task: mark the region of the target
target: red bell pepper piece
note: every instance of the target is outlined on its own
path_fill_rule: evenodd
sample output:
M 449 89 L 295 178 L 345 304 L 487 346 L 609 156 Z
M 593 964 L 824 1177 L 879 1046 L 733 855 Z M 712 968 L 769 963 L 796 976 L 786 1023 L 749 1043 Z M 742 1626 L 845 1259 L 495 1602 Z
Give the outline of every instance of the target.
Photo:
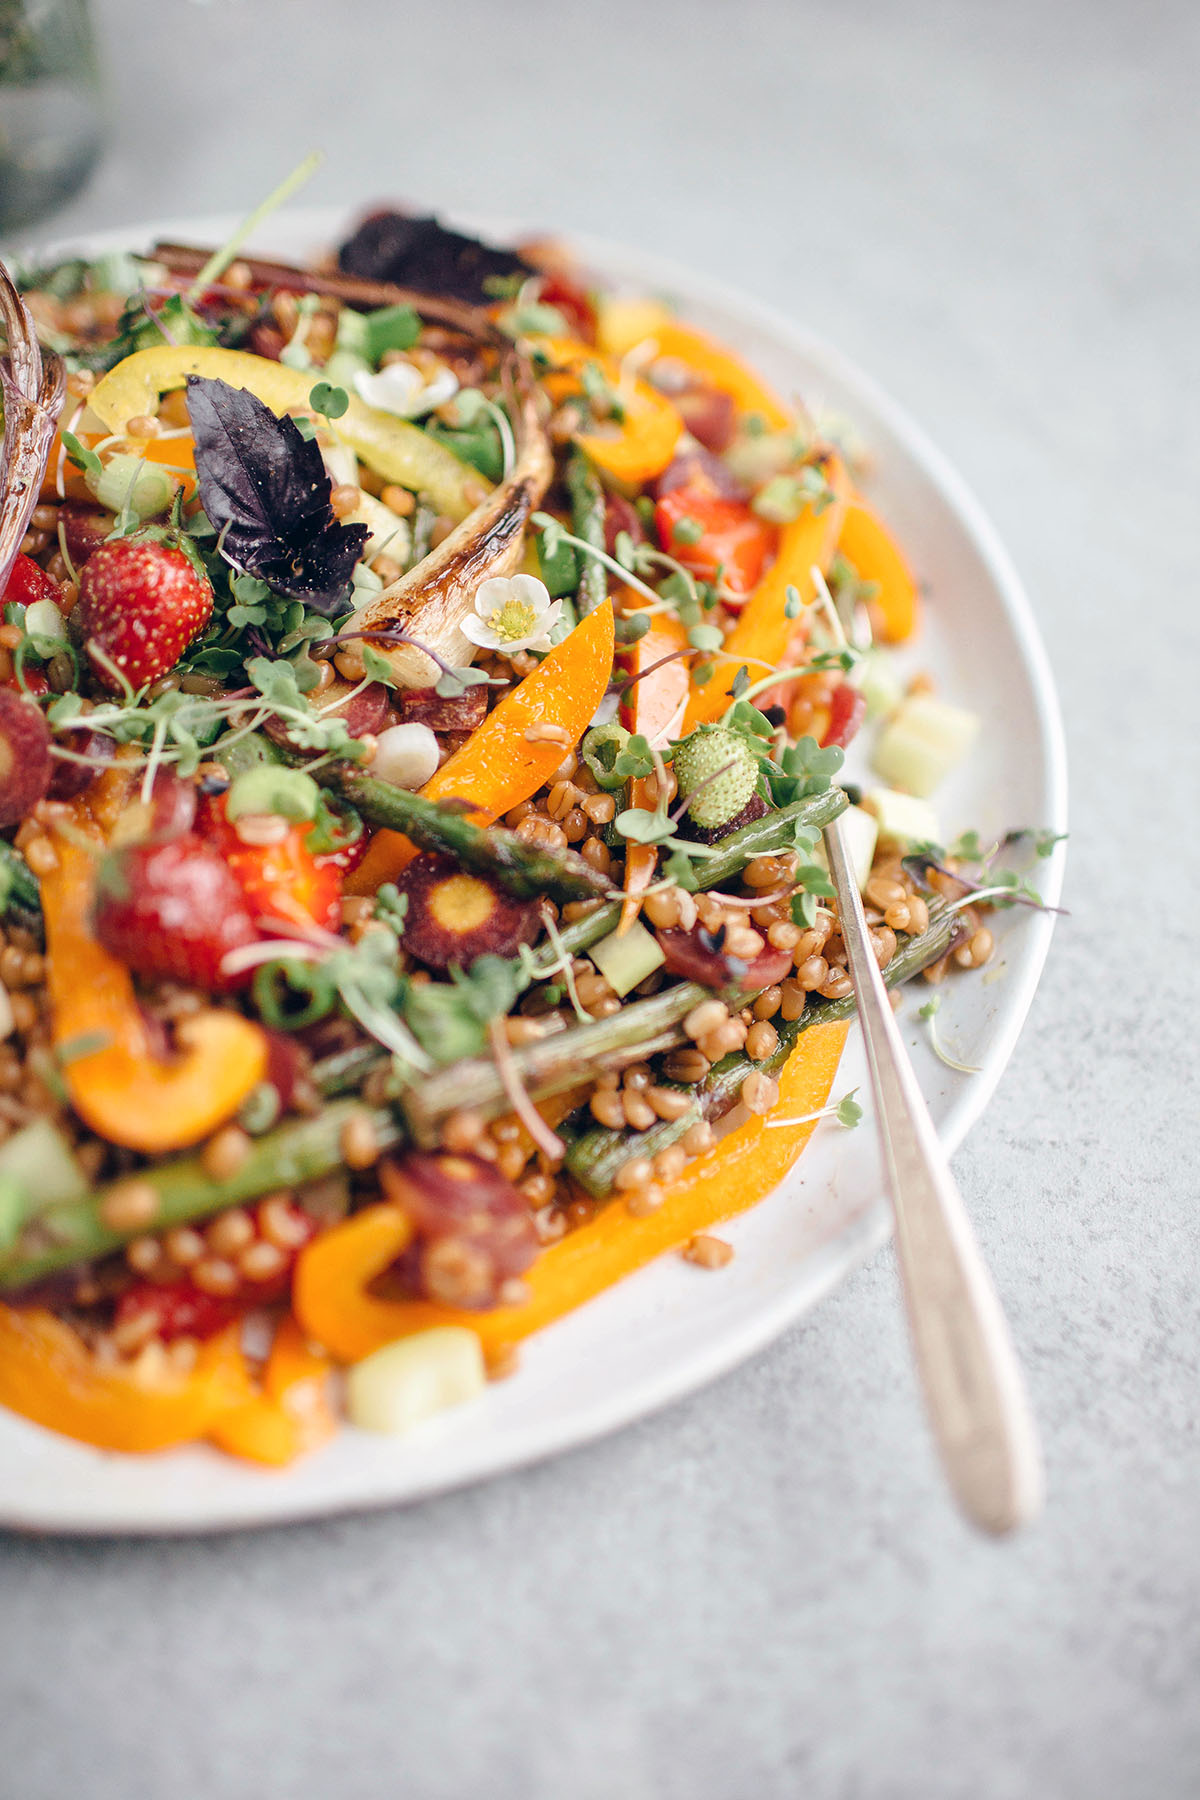
M 687 482 L 663 494 L 656 504 L 656 522 L 662 547 L 699 579 L 709 581 L 720 579 L 724 594 L 735 607 L 743 603 L 760 581 L 767 558 L 776 544 L 776 528 L 756 516 L 743 501 L 723 496 L 704 471 L 698 467 Z

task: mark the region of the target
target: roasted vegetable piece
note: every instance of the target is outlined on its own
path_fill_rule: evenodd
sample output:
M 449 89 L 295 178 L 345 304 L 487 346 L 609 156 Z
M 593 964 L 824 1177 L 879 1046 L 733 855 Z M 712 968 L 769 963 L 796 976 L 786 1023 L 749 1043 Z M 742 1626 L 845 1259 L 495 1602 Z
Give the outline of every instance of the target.
M 380 1166 L 381 1181 L 387 1198 L 410 1215 L 416 1234 L 416 1266 L 421 1292 L 428 1298 L 447 1300 L 472 1309 L 495 1305 L 506 1283 L 520 1277 L 537 1257 L 539 1242 L 526 1197 L 491 1164 L 478 1157 L 456 1153 L 425 1154 L 414 1151 Z
M 398 686 L 426 686 L 438 679 L 438 667 L 422 646 L 451 667 L 469 664 L 478 652 L 461 629 L 461 622 L 473 608 L 476 591 L 486 579 L 514 574 L 521 566 L 527 521 L 546 491 L 553 474 L 553 459 L 540 420 L 537 394 L 523 369 L 518 368 L 515 379 L 524 384 L 513 428 L 519 454 L 504 481 L 430 553 L 351 616 L 352 631 L 383 634 L 373 647 L 386 659 Z M 340 672 L 351 681 L 360 680 L 364 671 L 357 643 L 351 639 L 337 661 Z M 389 644 L 387 633 L 402 633 L 414 641 Z
M 2 397 L 4 426 L 0 441 L 0 594 L 7 589 L 10 572 L 35 507 L 65 393 L 65 371 L 61 360 L 54 352 L 42 352 L 32 318 L 4 267 L 0 262 L 0 316 L 8 352 L 0 362 L 0 393 Z
M 400 1142 L 403 1131 L 389 1111 L 346 1099 L 328 1103 L 316 1117 L 292 1120 L 252 1142 L 248 1156 L 226 1180 L 214 1180 L 198 1155 L 159 1161 L 142 1170 L 137 1178 L 154 1196 L 150 1219 L 135 1226 L 113 1228 L 108 1200 L 124 1190 L 122 1180 L 102 1188 L 83 1200 L 54 1208 L 44 1219 L 49 1228 L 22 1235 L 0 1249 L 0 1290 L 16 1292 L 57 1271 L 106 1255 L 142 1233 L 150 1222 L 158 1230 L 206 1219 L 230 1207 L 317 1179 L 343 1167 L 342 1135 L 352 1119 L 370 1128 L 382 1152 Z
M 571 499 L 573 533 L 596 549 L 604 551 L 606 544 L 606 502 L 604 492 L 594 471 L 581 451 L 575 448 L 567 459 L 566 484 Z M 581 618 L 607 599 L 608 577 L 606 569 L 595 557 L 581 557 L 576 603 Z
M 557 901 L 588 899 L 609 892 L 609 882 L 572 851 L 540 850 L 499 827 L 480 827 L 461 811 L 347 769 L 331 767 L 319 777 L 335 788 L 372 824 L 403 831 L 413 843 L 430 852 L 445 852 L 464 868 L 495 882 L 509 893 L 525 900 L 545 895 Z
M 306 1306 L 298 1309 L 307 1326 L 339 1360 L 355 1361 L 397 1338 L 438 1325 L 457 1324 L 476 1330 L 490 1358 L 569 1312 L 666 1251 L 683 1246 L 693 1235 L 758 1203 L 788 1171 L 816 1127 L 812 1122 L 766 1129 L 766 1120 L 754 1115 L 700 1159 L 669 1189 L 663 1207 L 636 1219 L 617 1203 L 544 1250 L 524 1278 L 530 1295 L 521 1305 L 503 1306 L 482 1314 L 423 1301 L 385 1303 L 366 1294 L 367 1284 L 402 1253 L 411 1235 L 411 1225 L 401 1209 L 389 1206 L 372 1207 L 314 1243 L 302 1258 L 297 1278 L 306 1275 Z M 824 1106 L 834 1080 L 848 1027 L 837 1022 L 805 1032 L 781 1076 L 780 1115 L 809 1115 Z M 317 1331 L 309 1306 L 316 1307 L 321 1329 Z
M 513 956 L 521 944 L 533 942 L 541 926 L 536 901 L 521 901 L 502 891 L 498 886 L 462 869 L 451 856 L 426 853 L 416 858 L 398 877 L 396 887 L 408 900 L 402 939 L 404 950 L 428 966 L 441 969 L 457 966 L 466 968 L 480 955 Z
M 493 709 L 466 745 L 450 757 L 421 792 L 426 800 L 462 800 L 468 804 L 473 822 L 486 825 L 537 791 L 587 729 L 607 686 L 613 660 L 614 620 L 610 605 L 598 607 Z M 408 837 L 385 829 L 377 834 L 365 859 L 347 882 L 348 892 L 373 895 L 381 884 L 394 878 L 416 852 Z
M 57 866 L 40 879 L 47 944 L 47 978 L 56 1047 L 94 1042 L 98 1047 L 70 1057 L 62 1074 L 73 1105 L 84 1122 L 110 1142 L 156 1155 L 200 1140 L 233 1115 L 267 1070 L 267 1044 L 259 1028 L 233 1011 L 205 1008 L 178 1023 L 178 1054 L 166 1061 L 155 1055 L 153 1035 L 137 1002 L 128 965 L 111 955 L 93 934 L 90 919 L 95 878 L 93 857 L 83 845 L 60 835 L 56 840 Z M 157 846 L 156 855 L 175 850 L 177 845 Z
M 39 1425 L 101 1448 L 133 1453 L 163 1450 L 203 1438 L 219 1415 L 243 1396 L 245 1376 L 235 1328 L 229 1328 L 200 1347 L 194 1367 L 186 1373 L 167 1363 L 148 1374 L 138 1363 L 101 1366 L 73 1328 L 48 1311 L 0 1306 L 0 1403 Z
M 538 1243 L 526 1201 L 493 1167 L 473 1157 L 444 1153 L 426 1156 L 411 1154 L 381 1170 L 388 1202 L 368 1208 L 314 1241 L 301 1255 L 294 1281 L 294 1305 L 303 1328 L 342 1361 L 355 1361 L 402 1334 L 413 1306 L 431 1302 L 376 1297 L 371 1286 L 403 1256 L 410 1276 L 433 1294 L 453 1292 L 467 1317 L 479 1317 L 477 1309 L 494 1305 L 507 1282 L 520 1276 L 536 1259 Z
M 713 989 L 726 989 L 733 985 L 761 990 L 783 979 L 791 969 L 791 953 L 764 948 L 756 957 L 749 960 L 726 953 L 722 947 L 723 932 L 712 934 L 699 924 L 688 930 L 676 928 L 660 930 L 655 936 L 663 951 L 668 972 Z

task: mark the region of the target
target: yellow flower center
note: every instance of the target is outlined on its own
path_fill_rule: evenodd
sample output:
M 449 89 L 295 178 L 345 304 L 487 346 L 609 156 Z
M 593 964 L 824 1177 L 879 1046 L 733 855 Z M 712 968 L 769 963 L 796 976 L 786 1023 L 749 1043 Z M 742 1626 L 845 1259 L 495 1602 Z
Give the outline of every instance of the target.
M 513 643 L 532 635 L 536 629 L 538 616 L 530 603 L 510 599 L 504 605 L 493 610 L 488 622 L 498 638 L 507 643 Z

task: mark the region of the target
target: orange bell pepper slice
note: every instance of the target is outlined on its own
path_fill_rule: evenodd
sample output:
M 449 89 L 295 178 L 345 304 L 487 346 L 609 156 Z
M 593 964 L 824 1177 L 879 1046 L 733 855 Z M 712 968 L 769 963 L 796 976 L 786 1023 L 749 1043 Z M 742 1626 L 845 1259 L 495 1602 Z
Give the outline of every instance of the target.
M 63 1075 L 73 1107 L 86 1124 L 110 1142 L 154 1156 L 198 1142 L 231 1117 L 267 1071 L 268 1041 L 260 1028 L 230 1009 L 206 1008 L 179 1023 L 176 1033 L 181 1055 L 167 1062 L 157 1057 L 126 966 L 108 953 L 93 935 L 90 919 L 95 877 L 94 859 L 86 847 L 60 835 L 56 841 L 58 867 L 40 879 L 47 944 L 47 978 L 56 1047 L 96 1038 L 97 1048 L 67 1060 Z
M 754 592 L 726 640 L 710 681 L 693 692 L 684 723 L 685 730 L 714 719 L 727 708 L 738 667 L 746 664 L 752 682 L 782 663 L 795 625 L 786 615 L 787 588 L 794 585 L 806 604 L 816 597 L 812 571 L 813 566 L 827 572 L 841 537 L 848 492 L 848 475 L 842 458 L 832 451 L 824 458 L 824 471 L 834 498 L 818 512 L 808 505 L 796 520 L 782 528 L 778 557 Z
M 638 486 L 660 475 L 671 460 L 685 425 L 673 403 L 648 383 L 623 370 L 619 362 L 590 346 L 571 339 L 552 338 L 539 341 L 539 348 L 562 369 L 574 377 L 588 365 L 595 367 L 620 401 L 623 417 L 609 427 L 576 434 L 576 441 L 597 467 L 624 486 Z
M 816 1122 L 768 1127 L 764 1117 L 751 1116 L 694 1164 L 670 1190 L 663 1206 L 645 1218 L 634 1218 L 615 1200 L 590 1221 L 545 1250 L 525 1278 L 530 1297 L 520 1305 L 478 1314 L 425 1301 L 382 1301 L 363 1292 L 367 1284 L 391 1264 L 407 1244 L 412 1231 L 402 1210 L 387 1202 L 371 1207 L 311 1244 L 301 1255 L 296 1274 L 295 1305 L 302 1324 L 340 1360 L 354 1363 L 394 1339 L 439 1325 L 458 1324 L 477 1332 L 488 1359 L 571 1311 L 668 1250 L 681 1247 L 695 1235 L 753 1206 L 778 1184 L 808 1142 Z M 809 1028 L 801 1037 L 781 1076 L 779 1113 L 807 1115 L 826 1105 L 849 1028 L 843 1021 Z
M 432 800 L 461 799 L 470 803 L 474 822 L 487 825 L 538 790 L 564 759 L 567 747 L 563 742 L 529 741 L 526 734 L 536 724 L 554 724 L 567 734 L 570 746 L 576 744 L 586 730 L 607 687 L 613 664 L 614 618 L 610 604 L 596 607 L 533 671 L 499 702 L 469 740 L 447 760 L 420 792 Z M 405 835 L 386 829 L 376 832 L 364 860 L 346 879 L 345 889 L 350 894 L 369 895 L 398 874 L 417 852 Z
M 642 676 L 627 692 L 620 709 L 621 723 L 632 733 L 644 735 L 652 745 L 660 746 L 679 733 L 686 708 L 690 681 L 687 662 L 681 659 L 654 666 L 688 646 L 687 630 L 673 613 L 654 615 L 649 632 L 630 647 L 628 673 Z M 652 884 L 658 861 L 658 846 L 629 841 L 626 848 L 624 882 L 626 892 L 618 932 L 627 932 L 637 918 L 641 905 L 640 894 Z M 653 810 L 647 779 L 636 778 L 631 781 L 629 803 L 632 807 Z
M 299 1255 L 293 1278 L 293 1307 L 303 1330 L 342 1362 L 355 1362 L 382 1345 L 404 1335 L 413 1303 L 379 1298 L 368 1292 L 369 1284 L 393 1264 L 413 1238 L 412 1223 L 403 1209 L 387 1201 L 366 1208 L 311 1242 Z
M 657 346 L 658 357 L 675 359 L 682 363 L 703 382 L 732 398 L 741 414 L 757 416 L 771 430 L 782 430 L 794 423 L 794 417 L 782 402 L 742 360 L 700 330 L 670 321 L 656 327 L 650 335 Z
M 283 1467 L 320 1446 L 334 1434 L 338 1425 L 327 1394 L 330 1358 L 309 1340 L 291 1313 L 282 1319 L 275 1334 L 257 1393 L 246 1379 L 246 1397 L 217 1418 L 208 1435 L 212 1442 L 228 1453 L 266 1466 Z
M 46 1428 L 100 1448 L 131 1453 L 169 1449 L 204 1437 L 219 1414 L 240 1398 L 245 1378 L 236 1327 L 231 1327 L 201 1345 L 193 1369 L 183 1372 L 167 1363 L 149 1375 L 139 1363 L 109 1367 L 99 1364 L 78 1332 L 48 1311 L 0 1306 L 0 1405 Z
M 902 551 L 878 515 L 860 495 L 855 494 L 848 504 L 837 549 L 854 567 L 860 577 L 877 585 L 876 603 L 882 620 L 881 636 L 889 643 L 902 642 L 914 634 L 920 622 L 920 598 L 916 583 Z

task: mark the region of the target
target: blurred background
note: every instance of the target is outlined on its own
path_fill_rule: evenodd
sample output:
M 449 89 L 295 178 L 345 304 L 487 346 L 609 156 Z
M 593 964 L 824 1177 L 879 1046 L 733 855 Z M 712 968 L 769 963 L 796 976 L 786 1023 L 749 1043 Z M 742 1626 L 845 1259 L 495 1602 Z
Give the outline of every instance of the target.
M 559 1462 L 402 1514 L 193 1545 L 3 1545 L 7 1762 L 23 1800 L 57 1796 L 491 1795 L 497 1800 L 719 1800 L 789 1795 L 944 1800 L 1177 1800 L 1200 1792 L 1197 1385 L 1194 1028 L 1190 904 L 1200 873 L 1177 797 L 1194 793 L 1200 249 L 1195 210 L 1200 13 L 1191 3 L 810 0 L 560 1 L 93 0 L 102 99 L 93 115 L 84 48 L 79 160 L 94 130 L 104 144 L 87 183 L 54 215 L 7 229 L 8 241 L 45 243 L 157 217 L 248 209 L 315 145 L 327 158 L 301 202 L 356 209 L 384 199 L 589 232 L 660 251 L 770 303 L 830 338 L 895 394 L 959 466 L 998 524 L 1031 591 L 1064 700 L 1074 782 L 1068 905 L 1038 1000 L 1003 1087 L 955 1164 L 1028 1367 L 1049 1453 L 1051 1506 L 1043 1524 L 1009 1547 L 977 1543 L 950 1513 L 921 1428 L 888 1259 L 880 1258 L 754 1364 L 667 1413 Z M 0 88 L 0 134 L 9 130 L 14 98 Z

